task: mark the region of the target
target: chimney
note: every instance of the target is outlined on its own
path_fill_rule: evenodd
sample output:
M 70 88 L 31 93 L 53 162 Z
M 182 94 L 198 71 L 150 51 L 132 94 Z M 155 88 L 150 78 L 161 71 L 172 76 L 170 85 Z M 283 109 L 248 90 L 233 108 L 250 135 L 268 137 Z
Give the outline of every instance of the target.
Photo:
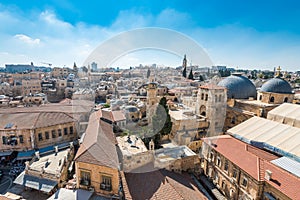
M 29 161 L 26 161 L 25 164 L 25 174 L 28 174 L 29 166 Z
M 55 152 L 57 155 L 58 151 L 58 146 L 54 146 Z
M 269 181 L 272 179 L 272 172 L 270 170 L 266 170 L 265 173 L 265 179 Z
M 38 150 L 37 152 L 36 150 L 35 155 L 37 158 L 38 159 L 40 159 L 40 155 Z

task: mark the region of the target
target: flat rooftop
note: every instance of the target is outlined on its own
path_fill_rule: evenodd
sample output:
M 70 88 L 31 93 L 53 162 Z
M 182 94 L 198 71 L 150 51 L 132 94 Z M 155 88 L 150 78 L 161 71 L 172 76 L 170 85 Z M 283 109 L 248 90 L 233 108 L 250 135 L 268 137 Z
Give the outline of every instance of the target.
M 169 110 L 170 117 L 175 119 L 176 120 L 188 120 L 195 119 L 196 121 L 196 115 L 192 113 L 192 110 L 181 110 L 177 109 L 179 110 Z
M 191 156 L 195 156 L 196 154 L 190 149 L 187 146 L 183 145 L 181 146 L 173 147 L 169 148 L 165 148 L 159 149 L 155 151 L 155 158 L 160 160 L 161 162 L 168 161 L 176 160 L 187 157 Z
M 138 137 L 134 135 L 130 135 L 130 136 L 117 137 L 117 142 L 120 149 L 124 157 L 125 154 L 126 155 L 128 156 L 148 151 L 142 140 Z
M 46 156 L 40 157 L 40 159 L 34 162 L 30 165 L 29 170 L 32 170 L 42 172 L 42 169 L 44 169 L 44 172 L 52 174 L 60 174 L 62 168 L 70 150 L 71 149 L 67 149 L 63 150 L 58 152 L 59 153 L 54 153 Z

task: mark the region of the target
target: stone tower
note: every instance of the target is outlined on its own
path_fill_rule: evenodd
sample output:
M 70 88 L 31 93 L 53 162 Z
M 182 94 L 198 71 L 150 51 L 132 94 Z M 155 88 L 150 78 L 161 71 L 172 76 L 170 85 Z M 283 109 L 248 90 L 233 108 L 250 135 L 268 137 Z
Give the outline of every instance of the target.
M 152 123 L 152 118 L 155 113 L 158 101 L 157 92 L 157 84 L 152 82 L 151 81 L 148 85 L 147 90 L 147 98 L 146 111 L 146 115 L 148 119 L 148 122 L 149 124 Z
M 224 124 L 226 116 L 227 100 L 227 96 L 226 89 L 223 87 L 218 86 L 214 84 L 210 84 L 202 86 L 201 86 L 198 91 L 197 97 L 196 110 L 196 114 L 201 116 L 206 117 L 209 123 L 209 126 L 207 134 L 208 137 L 222 134 L 222 131 Z
M 186 55 L 184 55 L 184 57 L 182 67 L 185 68 L 187 67 L 187 62 Z

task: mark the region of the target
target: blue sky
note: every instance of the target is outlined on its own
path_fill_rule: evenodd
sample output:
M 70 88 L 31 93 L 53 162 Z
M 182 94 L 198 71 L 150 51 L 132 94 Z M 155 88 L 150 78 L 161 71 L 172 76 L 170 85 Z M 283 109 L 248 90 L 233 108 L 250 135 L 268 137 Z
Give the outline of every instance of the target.
M 225 1 L 218 0 L 204 1 L 199 0 L 183 1 L 146 0 L 108 1 L 70 1 L 52 0 L 48 1 L 38 0 L 2 0 L 0 4 L 0 67 L 7 63 L 29 63 L 33 61 L 37 66 L 44 62 L 48 62 L 58 66 L 71 66 L 74 61 L 80 65 L 91 52 L 104 41 L 121 32 L 144 27 L 161 27 L 178 31 L 192 38 L 202 46 L 215 64 L 243 68 L 251 68 L 272 69 L 279 65 L 285 70 L 299 70 L 300 34 L 300 3 L 296 0 L 292 0 L 238 1 L 229 0 Z M 181 65 L 181 58 L 175 56 L 162 54 L 154 51 L 147 51 L 144 55 L 140 52 L 127 55 L 117 61 L 115 65 L 132 65 L 157 63 L 174 66 Z

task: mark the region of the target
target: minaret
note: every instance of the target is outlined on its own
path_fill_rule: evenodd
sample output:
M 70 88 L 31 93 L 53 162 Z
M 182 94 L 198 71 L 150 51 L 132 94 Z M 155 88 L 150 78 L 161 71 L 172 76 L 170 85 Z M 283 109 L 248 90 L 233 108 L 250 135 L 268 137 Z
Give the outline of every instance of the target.
M 182 65 L 183 69 L 182 76 L 186 78 L 187 78 L 187 62 L 186 55 L 184 55 L 183 64 Z
M 186 55 L 184 55 L 183 64 L 182 63 L 183 68 L 186 68 L 187 66 L 187 62 Z

